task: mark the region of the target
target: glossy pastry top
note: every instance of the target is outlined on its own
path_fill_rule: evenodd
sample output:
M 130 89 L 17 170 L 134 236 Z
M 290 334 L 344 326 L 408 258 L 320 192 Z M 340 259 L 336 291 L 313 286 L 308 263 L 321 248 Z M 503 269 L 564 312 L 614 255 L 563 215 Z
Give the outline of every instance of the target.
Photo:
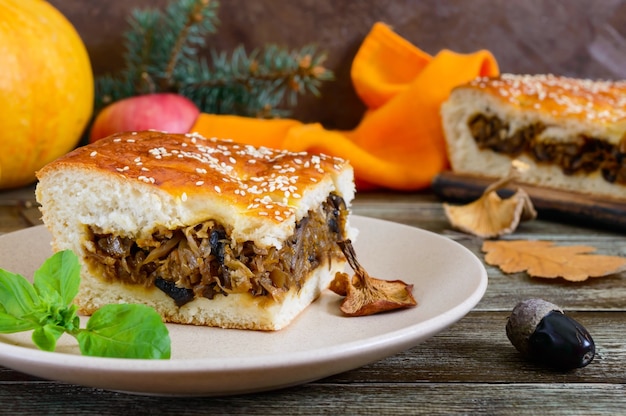
M 85 169 L 116 175 L 131 181 L 141 182 L 159 188 L 184 201 L 196 197 L 217 196 L 228 204 L 235 205 L 241 214 L 265 216 L 278 222 L 294 214 L 291 207 L 299 205 L 305 192 L 314 188 L 323 180 L 351 168 L 347 162 L 334 157 L 254 147 L 223 140 L 205 138 L 196 134 L 171 134 L 153 131 L 116 134 L 75 150 L 45 167 L 37 175 L 45 175 L 47 171 L 68 166 L 78 166 Z
M 535 110 L 557 118 L 572 118 L 587 122 L 608 125 L 619 123 L 626 123 L 626 81 L 596 81 L 585 79 L 577 79 L 551 75 L 520 75 L 504 74 L 499 77 L 491 78 L 478 78 L 459 88 L 474 88 L 486 92 L 523 110 Z

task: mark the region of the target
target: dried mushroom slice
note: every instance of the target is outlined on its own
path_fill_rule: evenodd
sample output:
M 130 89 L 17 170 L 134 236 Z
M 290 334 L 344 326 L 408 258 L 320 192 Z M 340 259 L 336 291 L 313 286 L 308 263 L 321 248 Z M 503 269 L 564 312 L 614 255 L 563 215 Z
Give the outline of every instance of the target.
M 465 205 L 457 205 L 443 204 L 444 211 L 451 225 L 460 230 L 484 238 L 494 238 L 514 232 L 521 221 L 531 220 L 537 217 L 537 213 L 528 194 L 519 187 L 512 196 L 504 199 L 497 194 L 498 190 L 503 188 L 529 167 L 521 161 L 513 161 L 511 170 L 508 175 L 487 187 L 479 199 Z
M 512 233 L 518 226 L 520 221 L 534 219 L 537 214 L 527 193 L 523 189 L 518 189 L 515 194 L 508 198 L 503 199 L 494 191 L 484 194 L 477 200 L 467 205 L 459 206 L 444 205 L 445 214 L 453 227 L 482 238 L 493 238 Z
M 348 316 L 364 316 L 392 310 L 415 306 L 417 303 L 414 298 L 412 292 L 413 285 L 408 284 L 400 280 L 389 281 L 371 277 L 359 263 L 350 240 L 338 241 L 338 243 L 355 274 L 351 279 L 347 273 L 338 273 L 330 286 L 331 290 L 340 295 L 345 297 L 340 307 L 341 311 Z

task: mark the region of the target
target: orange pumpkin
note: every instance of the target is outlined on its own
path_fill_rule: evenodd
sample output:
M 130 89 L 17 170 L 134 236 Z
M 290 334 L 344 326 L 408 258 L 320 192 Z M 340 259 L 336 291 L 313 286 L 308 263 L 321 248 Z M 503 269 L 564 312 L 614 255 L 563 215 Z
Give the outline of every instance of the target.
M 73 149 L 77 144 L 92 114 L 94 87 L 92 70 L 88 54 L 84 44 L 72 24 L 55 8 L 43 0 L 0 0 L 0 189 L 12 188 L 32 183 L 35 179 L 35 171 L 51 161 Z

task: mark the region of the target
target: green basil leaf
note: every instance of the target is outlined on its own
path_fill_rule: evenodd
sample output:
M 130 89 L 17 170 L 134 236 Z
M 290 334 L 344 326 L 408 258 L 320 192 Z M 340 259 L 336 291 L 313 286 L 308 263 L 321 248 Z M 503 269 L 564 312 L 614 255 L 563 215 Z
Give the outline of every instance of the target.
M 30 282 L 20 275 L 11 273 L 7 271 L 0 269 L 0 311 L 18 318 L 31 313 L 40 304 L 40 299 Z
M 73 334 L 79 331 L 80 322 L 77 313 L 77 306 L 73 304 L 68 306 L 60 306 L 57 304 L 47 304 L 47 309 L 39 311 L 36 314 L 40 326 L 51 325 L 62 328 L 68 333 Z
M 19 318 L 1 311 L 0 312 L 0 333 L 13 333 L 25 331 L 33 329 L 37 327 L 37 324 L 31 320 Z
M 86 328 L 80 331 L 76 336 L 83 355 L 108 357 L 125 358 L 170 359 L 171 349 L 169 333 L 159 314 L 150 306 L 135 304 L 109 304 L 96 311 L 87 322 Z
M 58 303 L 63 306 L 69 305 L 78 293 L 80 282 L 80 266 L 77 255 L 70 250 L 65 250 L 56 253 L 46 260 L 38 270 L 34 274 L 34 286 L 38 294 L 49 302 Z
M 53 352 L 59 339 L 65 331 L 77 338 L 82 355 L 129 358 L 153 358 L 162 359 L 169 358 L 171 354 L 171 343 L 168 331 L 160 316 L 154 309 L 144 305 L 115 304 L 107 305 L 95 312 L 89 320 L 85 329 L 81 329 L 76 305 L 72 303 L 79 290 L 80 280 L 80 265 L 77 257 L 73 252 L 66 250 L 54 254 L 34 273 L 34 285 L 21 276 L 0 269 L 0 333 L 9 333 L 32 330 L 32 340 L 39 349 Z
M 53 325 L 45 325 L 39 327 L 34 330 L 32 335 L 32 339 L 35 345 L 39 348 L 46 351 L 54 351 L 58 338 L 64 333 L 64 329 L 60 327 Z

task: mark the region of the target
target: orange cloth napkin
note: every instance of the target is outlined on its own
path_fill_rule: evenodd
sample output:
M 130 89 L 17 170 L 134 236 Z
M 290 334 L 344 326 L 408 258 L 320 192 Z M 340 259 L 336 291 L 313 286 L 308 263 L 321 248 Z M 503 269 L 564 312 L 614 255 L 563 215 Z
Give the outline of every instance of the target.
M 289 150 L 319 152 L 349 160 L 354 168 L 358 188 L 386 188 L 400 190 L 416 190 L 429 187 L 434 176 L 447 167 L 447 156 L 439 112 L 441 103 L 446 100 L 452 88 L 467 82 L 478 76 L 496 76 L 499 72 L 497 62 L 490 52 L 482 50 L 471 54 L 458 54 L 445 49 L 433 57 L 411 44 L 382 23 L 376 23 L 364 40 L 354 59 L 351 70 L 351 77 L 355 90 L 368 109 L 357 127 L 350 131 L 327 130 L 318 123 L 306 124 L 290 119 L 276 119 L 268 120 L 225 115 L 201 114 L 191 131 L 210 137 L 228 138 L 243 143 Z

